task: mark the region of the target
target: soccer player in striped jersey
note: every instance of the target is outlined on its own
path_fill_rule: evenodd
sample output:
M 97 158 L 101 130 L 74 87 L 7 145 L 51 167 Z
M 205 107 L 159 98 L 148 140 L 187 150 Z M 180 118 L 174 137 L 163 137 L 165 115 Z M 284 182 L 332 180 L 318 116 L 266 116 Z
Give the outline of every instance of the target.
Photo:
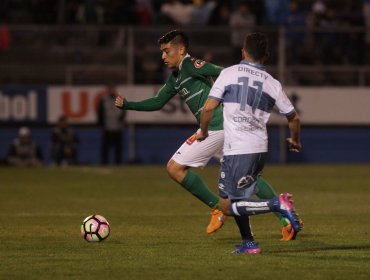
M 167 67 L 173 70 L 167 81 L 154 97 L 140 101 L 135 102 L 127 100 L 122 96 L 117 96 L 115 104 L 119 108 L 127 110 L 146 111 L 154 111 L 159 110 L 172 98 L 177 94 L 183 99 L 199 123 L 202 109 L 213 83 L 213 77 L 218 76 L 223 68 L 190 56 L 188 52 L 189 44 L 187 36 L 181 30 L 175 30 L 169 32 L 158 40 L 162 54 L 162 59 Z M 211 221 L 207 228 L 207 234 L 215 232 L 223 225 L 226 217 L 220 209 L 218 196 L 214 194 L 197 174 L 190 170 L 191 167 L 204 167 L 212 157 L 222 153 L 222 149 L 224 137 L 222 109 L 221 105 L 216 108 L 209 125 L 209 136 L 205 141 L 201 142 L 195 141 L 195 135 L 188 138 L 176 152 L 169 161 L 167 165 L 167 172 L 172 179 L 183 187 L 212 209 L 211 212 Z M 271 186 L 260 177 L 257 183 L 258 187 L 258 191 L 257 195 L 262 198 L 271 198 L 277 196 Z M 278 213 L 277 214 L 283 226 L 283 233 L 285 227 L 290 225 L 289 221 Z
M 202 112 L 200 129 L 196 136 L 198 141 L 207 141 L 209 126 L 217 109 L 223 103 L 223 114 L 225 135 L 219 182 L 219 189 L 220 203 L 224 214 L 234 216 L 243 240 L 241 246 L 233 252 L 238 253 L 256 254 L 262 252 L 255 242 L 250 227 L 249 216 L 271 212 L 277 212 L 289 219 L 291 226 L 295 232 L 299 232 L 302 226 L 293 206 L 290 194 L 286 193 L 272 199 L 254 199 L 249 197 L 258 192 L 257 180 L 260 176 L 264 166 L 268 149 L 268 139 L 266 125 L 275 104 L 280 112 L 285 115 L 288 121 L 291 137 L 287 139 L 291 151 L 297 152 L 301 151 L 300 136 L 300 120 L 297 112 L 284 92 L 280 83 L 265 71 L 264 63 L 268 57 L 268 44 L 267 37 L 260 33 L 252 33 L 246 37 L 242 51 L 242 61 L 238 64 L 224 69 L 218 77 L 211 90 Z

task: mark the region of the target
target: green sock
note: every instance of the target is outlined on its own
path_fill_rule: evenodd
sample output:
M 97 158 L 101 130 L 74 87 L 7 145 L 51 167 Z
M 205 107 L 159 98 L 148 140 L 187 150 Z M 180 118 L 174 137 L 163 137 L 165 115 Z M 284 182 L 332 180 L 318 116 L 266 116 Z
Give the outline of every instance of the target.
M 207 186 L 198 175 L 189 170 L 187 174 L 181 183 L 181 186 L 191 193 L 205 204 L 211 208 L 218 208 L 219 199 L 218 198 Z
M 260 176 L 257 180 L 258 192 L 256 193 L 257 197 L 261 198 L 262 199 L 270 199 L 274 198 L 278 196 L 270 184 L 268 183 Z M 279 218 L 280 222 L 283 226 L 286 226 L 290 224 L 289 220 L 281 215 L 280 213 L 276 212 L 273 213 Z

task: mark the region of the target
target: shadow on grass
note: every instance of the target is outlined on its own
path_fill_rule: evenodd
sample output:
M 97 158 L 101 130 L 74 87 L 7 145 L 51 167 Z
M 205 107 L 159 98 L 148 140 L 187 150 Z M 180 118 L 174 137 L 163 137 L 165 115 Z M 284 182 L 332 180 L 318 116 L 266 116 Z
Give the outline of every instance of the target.
M 350 250 L 370 250 L 370 244 L 365 244 L 367 245 L 328 245 L 318 246 L 311 248 L 306 248 L 286 249 L 272 250 L 268 252 L 271 253 L 290 253 L 309 252 L 315 252 L 334 251 L 338 251 L 343 250 L 341 251 Z
M 333 251 L 360 250 L 365 251 L 370 250 L 370 244 L 354 245 L 338 245 L 328 244 L 321 242 L 316 241 L 312 244 L 308 244 L 312 242 L 306 242 L 297 244 L 297 246 L 287 248 L 283 248 L 268 250 L 269 253 L 290 253 L 311 252 L 318 252 Z M 239 244 L 232 238 L 222 238 L 223 241 L 227 243 L 233 243 L 237 247 Z M 293 245 L 296 241 L 288 241 L 289 245 Z M 287 242 L 281 242 L 282 245 Z M 305 248 L 300 247 L 304 246 Z M 258 239 L 257 242 L 258 244 Z

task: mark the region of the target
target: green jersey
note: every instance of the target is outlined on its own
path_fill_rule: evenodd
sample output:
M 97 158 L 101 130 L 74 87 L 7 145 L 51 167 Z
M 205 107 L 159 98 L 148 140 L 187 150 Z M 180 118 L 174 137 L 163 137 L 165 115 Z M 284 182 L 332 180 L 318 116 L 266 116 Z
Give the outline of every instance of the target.
M 163 87 L 158 92 L 154 97 L 141 101 L 136 102 L 125 100 L 124 109 L 140 111 L 155 111 L 160 109 L 172 98 L 177 94 L 183 99 L 197 120 L 199 126 L 200 124 L 200 120 L 201 112 L 206 101 L 213 83 L 213 76 L 218 76 L 223 69 L 223 68 L 189 56 L 188 54 L 180 64 L 179 69 L 174 70 Z M 223 129 L 223 116 L 222 107 L 220 104 L 215 110 L 208 130 L 214 131 Z

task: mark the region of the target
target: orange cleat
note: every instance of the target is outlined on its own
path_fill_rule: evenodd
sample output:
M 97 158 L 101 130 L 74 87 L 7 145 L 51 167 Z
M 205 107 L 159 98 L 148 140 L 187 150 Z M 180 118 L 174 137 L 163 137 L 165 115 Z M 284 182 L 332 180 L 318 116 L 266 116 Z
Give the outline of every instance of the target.
M 291 224 L 290 224 L 286 226 L 283 226 L 282 231 L 282 238 L 279 240 L 283 241 L 287 241 L 294 240 L 296 237 L 298 232 L 296 232 L 293 228 Z M 303 228 L 303 224 L 302 220 L 299 220 L 299 224 L 301 228 Z
M 208 226 L 207 227 L 207 234 L 211 234 L 214 232 L 215 232 L 223 226 L 227 218 L 227 216 L 222 213 L 222 211 L 215 209 L 214 208 L 211 212 L 211 220 Z

